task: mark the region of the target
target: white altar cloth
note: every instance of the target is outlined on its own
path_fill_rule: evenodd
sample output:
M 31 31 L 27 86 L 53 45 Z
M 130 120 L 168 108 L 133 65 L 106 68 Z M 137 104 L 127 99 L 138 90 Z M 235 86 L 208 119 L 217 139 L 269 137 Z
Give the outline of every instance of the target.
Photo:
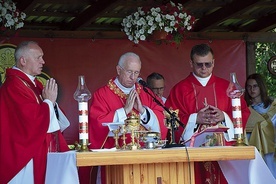
M 255 147 L 255 159 L 249 160 L 232 160 L 218 161 L 222 171 L 229 184 L 276 184 L 276 180 L 266 165 L 257 149 Z M 46 176 L 46 184 L 79 184 L 79 180 L 77 168 L 76 163 L 76 151 L 68 151 L 70 152 L 58 153 L 49 153 L 48 156 Z
M 218 161 L 218 162 L 223 173 L 225 177 L 229 184 L 276 184 L 276 180 L 270 171 L 257 149 L 255 147 L 255 159 L 251 160 L 236 160 Z
M 45 184 L 79 184 L 78 169 L 77 171 L 76 160 L 76 151 L 67 151 L 69 152 L 57 153 L 48 153 L 47 162 L 46 179 Z

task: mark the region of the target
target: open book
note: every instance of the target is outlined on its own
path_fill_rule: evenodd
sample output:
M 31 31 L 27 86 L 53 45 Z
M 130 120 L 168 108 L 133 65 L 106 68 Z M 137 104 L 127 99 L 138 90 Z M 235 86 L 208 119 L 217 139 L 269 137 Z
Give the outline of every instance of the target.
M 212 139 L 213 142 L 215 138 L 216 139 L 219 139 L 217 138 L 218 137 L 214 138 L 214 133 L 221 133 L 223 137 L 223 133 L 227 131 L 229 128 L 220 124 L 204 129 L 203 131 L 194 133 L 192 137 L 184 142 L 187 145 L 185 146 L 193 147 L 197 147 L 201 146 L 205 144 Z

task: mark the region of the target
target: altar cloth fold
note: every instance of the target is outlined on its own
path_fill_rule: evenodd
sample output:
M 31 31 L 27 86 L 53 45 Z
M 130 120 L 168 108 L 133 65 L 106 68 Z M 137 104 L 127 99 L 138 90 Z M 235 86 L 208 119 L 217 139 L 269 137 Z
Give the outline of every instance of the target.
M 218 162 L 223 173 L 225 177 L 229 184 L 235 184 L 239 183 L 246 184 L 262 184 L 266 183 L 269 184 L 276 183 L 276 180 L 270 171 L 260 154 L 256 148 L 255 149 L 255 159 L 249 160 L 232 160 L 218 161 Z
M 47 163 L 46 178 L 45 184 L 80 184 L 79 179 L 78 172 L 76 164 L 76 151 L 67 151 L 69 152 L 55 153 L 48 153 L 47 159 Z

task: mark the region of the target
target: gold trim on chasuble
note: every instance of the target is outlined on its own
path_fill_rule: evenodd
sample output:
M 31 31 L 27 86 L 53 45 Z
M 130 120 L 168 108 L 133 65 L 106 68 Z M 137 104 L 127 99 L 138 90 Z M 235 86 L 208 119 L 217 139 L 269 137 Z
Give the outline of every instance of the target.
M 110 89 L 112 91 L 119 97 L 123 105 L 125 105 L 125 102 L 128 97 L 128 94 L 126 94 L 115 84 L 113 79 L 110 79 L 108 82 L 108 86 Z M 136 116 L 136 117 L 140 117 L 139 112 L 132 110 L 131 113 L 128 114 L 127 117 L 131 116 L 132 114 Z M 141 88 L 140 86 L 137 86 L 136 89 L 138 93 L 139 94 L 140 94 Z
M 220 168 L 219 170 L 214 164 L 214 162 L 210 161 L 205 161 L 207 162 L 203 162 L 205 171 L 208 173 L 208 177 L 207 175 L 206 178 L 204 182 L 206 184 L 220 184 L 221 182 L 220 176 L 221 174 Z
M 38 104 L 40 104 L 40 103 L 39 97 L 41 99 L 42 102 L 43 100 L 43 99 L 41 95 L 40 94 L 38 98 L 37 94 L 35 92 L 27 82 L 20 78 L 21 77 L 15 76 L 20 80 L 21 80 L 22 83 L 32 91 L 35 97 Z
M 195 84 L 193 82 L 192 84 L 193 88 L 195 97 L 196 105 L 196 113 L 200 110 L 199 107 L 198 103 L 199 104 L 200 103 L 197 97 L 197 93 Z M 207 127 L 211 127 L 214 125 L 202 124 L 200 126 L 199 124 L 198 130 L 197 128 L 198 132 L 200 132 L 207 128 Z M 214 98 L 214 102 L 215 102 L 214 106 L 217 107 L 217 100 L 215 87 L 215 83 L 212 84 Z M 205 106 L 209 104 L 205 101 L 203 102 L 202 102 Z
M 128 94 L 123 93 L 123 91 L 115 84 L 113 79 L 110 79 L 108 82 L 107 86 L 108 86 L 110 90 L 114 92 L 114 94 L 116 94 L 120 99 L 123 105 L 125 105 L 125 102 L 128 97 Z M 136 117 L 140 117 L 139 112 L 135 112 L 133 109 L 127 116 L 128 118 L 132 115 L 134 115 Z M 107 140 L 108 136 L 109 135 L 107 135 L 101 147 L 101 149 L 103 148 Z M 145 127 L 140 124 L 140 131 L 145 131 L 146 129 Z M 137 86 L 136 89 L 138 93 L 139 94 L 140 94 L 141 88 L 140 86 Z
M 215 166 L 213 162 L 209 161 L 204 161 L 206 162 L 202 162 L 204 166 L 205 172 L 208 173 L 205 179 L 205 183 L 207 184 L 211 184 L 220 183 L 220 169 L 219 169 Z M 193 88 L 195 97 L 196 105 L 196 112 L 200 111 L 198 103 L 199 105 L 199 103 L 203 103 L 205 106 L 208 105 L 206 101 L 202 102 L 199 102 L 199 101 L 197 97 L 197 93 L 196 88 L 194 83 L 192 83 Z M 214 99 L 214 106 L 217 107 L 217 100 L 215 87 L 215 83 L 212 84 Z M 201 132 L 202 131 L 208 127 L 209 127 L 214 125 L 206 125 L 202 124 L 198 126 L 197 132 Z M 220 136 L 222 135 L 218 135 L 216 136 Z M 214 134 L 216 134 L 215 132 Z

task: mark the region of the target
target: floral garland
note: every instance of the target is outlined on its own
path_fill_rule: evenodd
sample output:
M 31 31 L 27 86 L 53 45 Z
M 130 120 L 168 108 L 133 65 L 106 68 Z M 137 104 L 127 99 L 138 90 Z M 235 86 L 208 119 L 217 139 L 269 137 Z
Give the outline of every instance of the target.
M 174 42 L 178 44 L 185 38 L 185 34 L 187 31 L 191 31 L 195 22 L 195 17 L 189 14 L 184 8 L 182 4 L 178 3 L 177 5 L 171 1 L 165 5 L 147 10 L 141 7 L 138 8 L 138 11 L 124 18 L 122 24 L 121 22 L 122 27 L 122 31 L 127 35 L 128 39 L 136 44 L 147 39 L 148 36 L 152 35 L 154 31 L 159 30 L 164 30 L 167 34 L 166 40 Z
M 26 17 L 26 14 L 23 12 L 19 11 L 16 7 L 15 3 L 11 0 L 0 0 L 0 24 L 1 30 L 12 29 L 16 30 L 23 27 L 24 26 L 24 22 L 23 22 Z

